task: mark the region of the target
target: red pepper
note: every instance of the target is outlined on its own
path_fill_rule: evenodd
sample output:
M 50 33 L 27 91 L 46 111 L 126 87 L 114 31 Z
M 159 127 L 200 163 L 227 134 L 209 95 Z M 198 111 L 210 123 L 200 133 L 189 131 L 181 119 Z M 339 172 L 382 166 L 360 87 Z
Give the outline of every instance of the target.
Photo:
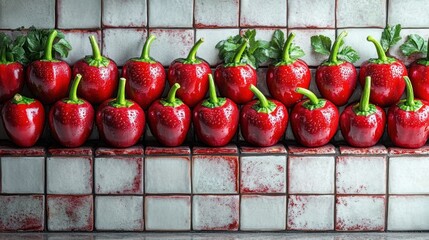
M 258 89 L 252 84 L 249 89 L 257 96 L 258 100 L 254 100 L 243 106 L 240 115 L 240 120 L 241 132 L 245 141 L 253 145 L 263 147 L 271 146 L 277 143 L 285 133 L 288 119 L 288 113 L 286 107 L 279 101 L 272 99 L 267 99 L 259 89 Z
M 404 79 L 406 83 L 406 91 L 407 95 L 406 99 L 400 101 L 396 104 L 390 107 L 388 111 L 388 119 L 387 124 L 388 130 L 388 134 L 393 144 L 399 147 L 410 148 L 418 148 L 424 145 L 428 139 L 429 133 L 429 106 L 427 102 L 418 99 L 414 99 L 413 87 L 409 78 L 405 76 Z
M 236 104 L 231 100 L 227 98 L 218 98 L 216 95 L 215 83 L 211 74 L 209 74 L 209 89 L 210 97 L 207 99 L 199 103 L 193 110 L 193 121 L 194 127 L 198 140 L 210 146 L 215 147 L 223 146 L 229 143 L 232 139 L 237 131 L 239 119 L 239 110 Z
M 162 64 L 150 57 L 149 54 L 150 46 L 155 38 L 155 35 L 150 35 L 146 41 L 143 48 L 142 53 L 140 58 L 134 58 L 127 61 L 123 67 L 122 72 L 122 76 L 127 79 L 126 88 L 126 93 L 131 99 L 139 104 L 143 109 L 147 109 L 153 101 L 161 97 L 165 87 L 166 79 L 166 73 Z
M 72 84 L 69 97 L 56 102 L 49 111 L 49 124 L 51 131 L 51 133 L 55 140 L 65 147 L 77 147 L 83 145 L 90 135 L 92 130 L 94 119 L 94 110 L 91 104 L 85 100 L 77 97 L 77 89 L 82 76 L 77 74 Z
M 308 99 L 298 102 L 294 107 L 291 113 L 291 127 L 296 140 L 299 143 L 307 147 L 318 147 L 327 144 L 334 136 L 338 128 L 339 118 L 338 108 L 331 102 L 325 99 L 318 99 L 316 95 L 309 90 L 297 87 L 296 92 L 305 95 Z
M 429 47 L 428 49 L 426 58 L 422 58 L 415 61 L 409 66 L 409 77 L 413 86 L 414 86 L 414 92 L 416 97 L 421 99 L 424 100 L 429 101 Z
M 340 128 L 344 138 L 349 145 L 356 147 L 369 147 L 375 145 L 383 135 L 386 122 L 386 115 L 383 109 L 373 104 L 369 103 L 371 82 L 371 77 L 367 76 L 366 79 L 362 95 L 359 103 L 355 104 L 350 104 L 342 113 L 340 117 Z
M 11 62 L 7 60 L 6 55 L 6 50 L 4 47 L 0 52 L 0 104 L 7 100 L 13 97 L 17 93 L 21 90 L 24 84 L 24 67 L 21 63 L 17 62 Z
M 7 134 L 13 143 L 21 147 L 30 147 L 34 145 L 42 134 L 44 128 L 45 112 L 42 104 L 38 100 L 22 96 L 19 94 L 15 94 L 13 98 L 6 102 L 2 109 L 2 116 L 3 124 Z

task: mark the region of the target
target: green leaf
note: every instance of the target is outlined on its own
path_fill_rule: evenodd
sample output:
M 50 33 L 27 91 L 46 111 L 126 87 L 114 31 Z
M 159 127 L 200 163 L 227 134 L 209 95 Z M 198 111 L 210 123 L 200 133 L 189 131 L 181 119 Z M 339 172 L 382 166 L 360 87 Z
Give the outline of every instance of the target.
M 409 56 L 413 54 L 416 54 L 421 53 L 425 54 L 427 53 L 427 49 L 428 43 L 420 36 L 416 34 L 412 34 L 408 36 L 407 41 L 399 47 L 403 54 L 408 57 Z
M 338 53 L 338 58 L 349 62 L 353 63 L 360 59 L 360 58 L 357 52 L 349 46 L 344 46 Z
M 401 29 L 401 25 L 399 24 L 396 25 L 391 27 L 388 24 L 386 27 L 383 31 L 381 36 L 380 43 L 384 51 L 386 52 L 399 41 L 403 38 L 400 35 Z
M 322 35 L 311 36 L 311 45 L 314 51 L 321 54 L 330 56 L 330 53 L 332 43 L 330 38 L 326 36 Z
M 298 46 L 294 44 L 292 44 L 289 50 L 289 54 L 291 59 L 296 60 L 304 56 L 305 56 L 305 52 Z
M 60 39 L 58 42 L 53 45 L 53 49 L 62 57 L 64 58 L 68 56 L 68 53 L 71 48 L 70 44 L 64 39 Z

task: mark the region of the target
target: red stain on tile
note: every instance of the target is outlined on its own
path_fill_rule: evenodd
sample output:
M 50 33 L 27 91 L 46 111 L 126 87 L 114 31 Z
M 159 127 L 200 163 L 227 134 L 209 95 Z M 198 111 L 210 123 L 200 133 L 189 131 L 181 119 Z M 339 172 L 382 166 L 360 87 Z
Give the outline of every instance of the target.
M 92 156 L 93 152 L 93 149 L 90 147 L 69 148 L 62 148 L 52 147 L 48 149 L 48 154 L 56 156 Z
M 193 147 L 192 152 L 193 154 L 198 155 L 219 155 L 226 154 L 224 155 L 234 154 L 238 154 L 238 149 L 236 145 L 234 144 L 228 144 L 227 146 L 219 147 L 211 147 L 197 146 Z
M 5 141 L 7 142 L 4 142 L 0 143 L 0 156 L 44 156 L 45 154 L 45 148 L 41 146 L 36 146 L 28 148 L 20 148 L 16 146 L 15 147 L 12 143 Z
M 343 145 L 344 146 L 340 146 L 339 149 L 341 154 L 360 155 L 378 155 L 387 154 L 387 150 L 385 146 L 381 145 L 377 145 L 372 147 L 366 148 L 357 148 L 349 146 Z
M 147 146 L 145 150 L 145 155 L 190 155 L 191 153 L 191 151 L 189 147 L 187 146 L 171 147 L 151 146 Z
M 127 148 L 111 148 L 103 147 L 97 148 L 95 152 L 95 156 L 110 156 L 127 155 L 131 155 L 140 156 L 144 154 L 144 150 L 143 146 L 138 145 Z
M 137 163 L 137 173 L 133 180 L 133 182 L 130 189 L 125 189 L 121 192 L 127 194 L 137 193 L 141 192 L 142 186 L 143 185 L 142 178 L 142 172 L 143 158 L 139 158 L 137 159 L 128 159 L 125 161 L 129 161 L 131 162 L 136 161 Z
M 409 154 L 416 155 L 424 155 L 429 154 L 429 145 L 428 145 L 423 146 L 423 147 L 415 149 L 407 149 L 403 148 L 393 147 L 388 148 L 388 153 L 391 155 L 411 155 Z
M 38 195 L 23 196 L 15 195 L 11 196 L 0 196 L 0 213 L 2 213 L 0 216 L 0 232 L 5 231 L 44 231 L 44 196 Z
M 93 231 L 93 196 L 91 195 L 80 196 L 74 195 L 48 195 L 48 209 L 47 214 L 48 218 L 48 222 L 52 221 L 56 223 L 59 222 L 61 223 L 60 229 L 55 229 L 59 226 L 48 226 L 50 230 L 73 231 Z
M 336 149 L 332 144 L 328 144 L 323 146 L 315 148 L 309 148 L 301 146 L 293 145 L 288 145 L 288 150 L 289 154 L 294 155 L 323 155 L 334 154 L 336 153 Z
M 255 147 L 244 144 L 240 146 L 240 152 L 243 154 L 286 154 L 287 152 L 285 147 L 281 144 L 277 144 L 273 146 L 269 147 Z

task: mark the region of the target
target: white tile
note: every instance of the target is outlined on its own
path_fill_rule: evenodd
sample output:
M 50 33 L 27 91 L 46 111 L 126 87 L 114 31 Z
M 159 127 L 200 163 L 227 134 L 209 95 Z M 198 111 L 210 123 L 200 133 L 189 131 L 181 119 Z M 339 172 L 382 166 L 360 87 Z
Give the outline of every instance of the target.
M 112 59 L 116 62 L 118 66 L 123 66 L 127 60 L 131 59 L 129 58 L 139 57 L 145 41 L 148 32 L 144 29 L 122 29 L 116 28 L 114 29 L 105 29 L 103 32 L 103 55 Z
M 83 157 L 47 157 L 47 194 L 88 194 L 92 193 L 92 159 Z
M 286 27 L 287 5 L 285 1 L 281 0 L 271 0 L 268 5 L 267 2 L 263 0 L 241 0 L 241 4 L 240 11 L 241 11 L 240 18 L 240 23 L 241 27 L 252 26 L 267 26 Z
M 193 0 L 149 0 L 149 27 L 193 27 Z
M 336 223 L 335 230 L 340 231 L 384 231 L 385 227 L 385 211 L 386 203 L 385 196 L 338 196 L 336 202 Z
M 212 195 L 194 195 L 192 204 L 192 216 L 193 230 L 238 230 L 239 222 L 239 195 L 224 196 Z
M 120 158 L 117 157 L 113 158 L 95 158 L 94 169 L 95 190 L 96 194 L 143 194 L 143 158 L 126 158 L 122 157 Z
M 426 157 L 419 157 L 408 156 L 404 157 L 390 157 L 389 162 L 389 194 L 429 194 L 429 175 L 427 174 L 429 171 L 429 159 Z
M 416 27 L 414 28 L 423 27 L 427 27 L 429 24 L 429 20 L 427 17 L 427 11 L 426 11 L 428 4 L 425 0 L 410 0 L 406 1 L 396 0 L 389 0 L 388 11 L 388 24 L 393 25 L 400 24 L 404 27 Z
M 68 57 L 63 59 L 71 65 L 75 64 L 78 60 L 82 59 L 87 55 L 92 55 L 92 48 L 89 39 L 90 35 L 94 35 L 98 41 L 98 44 L 101 48 L 101 31 L 97 31 L 75 30 L 65 30 L 61 32 L 63 32 L 66 38 L 70 43 L 73 49 L 69 53 Z
M 96 196 L 95 201 L 95 226 L 97 230 L 109 230 L 132 231 L 142 231 L 144 227 L 143 214 L 143 196 Z
M 305 156 L 301 157 L 295 156 L 290 156 L 288 160 L 289 162 L 288 179 L 289 183 L 289 193 L 293 193 L 324 194 L 330 194 L 334 193 L 334 187 L 335 161 L 334 157 L 326 156 Z
M 28 231 L 43 231 L 45 226 L 45 203 L 43 195 L 0 195 L 0 232 L 11 231 L 23 230 L 24 229 Z
M 387 230 L 392 231 L 410 231 L 429 230 L 429 208 L 427 207 L 429 204 L 429 196 L 389 196 L 388 217 L 388 223 Z
M 393 45 L 389 51 L 390 54 L 398 58 L 402 61 L 404 62 L 404 64 L 408 65 L 419 58 L 425 58 L 427 54 L 414 54 L 409 57 L 406 57 L 406 56 L 402 54 L 402 52 L 399 47 L 408 39 L 408 35 L 413 34 L 417 34 L 419 35 L 427 41 L 429 36 L 429 29 L 402 29 L 401 32 L 402 39 L 394 46 Z
M 336 175 L 336 194 L 386 194 L 386 184 L 387 180 L 386 173 L 386 158 L 382 156 L 337 156 Z
M 211 66 L 215 66 L 223 61 L 218 57 L 219 50 L 215 48 L 216 44 L 222 40 L 224 40 L 231 36 L 234 36 L 240 33 L 238 29 L 196 29 L 196 39 L 204 38 L 204 43 L 200 46 L 198 50 L 197 55 L 207 61 Z
M 285 230 L 286 224 L 286 196 L 274 196 L 252 195 L 242 195 L 241 200 L 240 223 L 240 230 L 249 231 L 268 231 Z
M 288 0 L 288 27 L 295 28 L 335 28 L 335 0 Z
M 219 194 L 238 193 L 238 171 L 239 167 L 238 162 L 238 156 L 193 156 L 193 172 L 192 176 L 193 180 L 193 193 L 204 193 Z
M 93 231 L 93 195 L 79 196 L 64 196 L 48 195 L 47 200 L 47 204 L 48 231 Z
M 190 165 L 190 161 L 189 157 L 170 156 L 166 157 L 145 157 L 145 193 L 191 193 Z
M 44 193 L 45 165 L 45 161 L 44 157 L 1 157 L 1 180 L 1 193 Z
M 70 29 L 99 28 L 101 24 L 101 0 L 57 0 L 57 20 L 58 28 Z
M 288 202 L 287 229 L 290 230 L 313 231 L 328 231 L 334 229 L 334 201 L 335 203 L 334 195 L 323 195 L 319 196 L 315 195 L 289 195 Z
M 185 58 L 194 44 L 194 31 L 187 29 L 154 29 L 150 30 L 150 34 L 154 34 L 157 39 L 153 43 L 151 47 L 151 57 L 162 63 L 164 66 L 168 66 L 174 59 L 179 58 Z
M 146 26 L 147 22 L 147 0 L 129 0 L 125 1 L 111 0 L 103 0 L 103 9 L 102 20 L 104 26 L 121 27 L 142 27 Z
M 196 0 L 195 3 L 194 18 L 195 16 L 195 27 L 203 28 L 206 27 L 211 27 L 215 28 L 222 27 L 238 27 L 239 5 L 239 0 L 222 0 L 216 1 Z
M 286 173 L 287 169 L 286 164 L 286 156 L 246 156 L 241 158 L 240 164 L 241 166 L 241 178 L 240 189 L 241 193 L 286 193 Z
M 22 27 L 28 28 L 32 26 L 39 28 L 55 28 L 55 0 L 41 0 L 37 1 L 31 0 L 0 0 L 0 28 L 11 29 Z
M 379 27 L 384 28 L 386 24 L 386 0 L 363 0 L 359 1 L 347 0 L 337 1 L 337 27 L 341 28 L 344 27 Z
M 181 231 L 190 230 L 191 226 L 191 205 L 190 196 L 146 196 L 145 201 L 145 214 L 146 230 L 151 231 L 158 231 L 162 230 L 175 231 Z

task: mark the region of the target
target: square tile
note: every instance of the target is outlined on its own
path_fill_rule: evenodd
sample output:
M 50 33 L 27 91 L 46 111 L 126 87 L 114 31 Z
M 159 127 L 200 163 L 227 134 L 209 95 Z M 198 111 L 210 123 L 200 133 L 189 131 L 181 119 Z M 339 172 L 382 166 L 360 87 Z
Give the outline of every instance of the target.
M 93 231 L 93 195 L 79 196 L 63 196 L 47 195 L 47 205 L 48 231 Z
M 288 27 L 293 28 L 335 28 L 335 0 L 288 0 Z
M 190 158 L 183 156 L 168 156 L 164 157 L 145 157 L 145 192 L 150 194 L 161 193 L 191 193 Z
M 47 194 L 91 194 L 92 192 L 93 179 L 92 174 L 92 165 L 93 159 L 90 157 L 47 157 Z
M 240 23 L 241 27 L 260 26 L 286 27 L 287 5 L 286 2 L 282 0 L 273 0 L 268 4 L 263 0 L 241 0 L 241 4 L 240 9 L 241 12 L 240 17 Z
M 240 230 L 249 231 L 278 231 L 285 230 L 286 226 L 286 196 L 246 195 L 242 195 L 241 199 L 240 222 Z
M 238 27 L 239 5 L 239 0 L 226 0 L 214 1 L 196 0 L 195 3 L 194 15 L 194 19 L 195 27 L 200 28 L 207 28 L 230 27 Z
M 239 222 L 239 195 L 224 196 L 214 195 L 193 195 L 193 201 L 192 214 L 193 230 L 205 230 L 214 231 L 212 230 L 234 231 L 238 230 Z
M 238 150 L 237 145 L 231 143 L 227 145 L 220 147 L 211 147 L 202 145 L 200 146 L 194 146 L 192 149 L 192 154 L 197 155 L 213 155 L 217 154 L 222 155 L 236 155 L 238 154 Z
M 0 3 L 0 28 L 5 29 L 14 29 L 22 27 L 28 28 L 32 26 L 39 28 L 55 28 L 55 0 L 42 0 L 38 1 L 28 0 L 16 0 L 12 1 L 2 0 Z
M 239 149 L 242 155 L 254 155 L 252 156 L 259 155 L 267 155 L 282 154 L 286 154 L 287 152 L 285 146 L 280 143 L 274 145 L 269 147 L 257 147 L 250 145 L 246 144 L 248 143 L 244 143 L 240 145 Z
M 332 194 L 334 193 L 335 157 L 309 156 L 289 156 L 288 182 L 289 186 L 288 192 L 295 194 Z
M 429 196 L 420 196 L 417 195 L 413 196 L 389 196 L 388 217 L 388 223 L 387 230 L 392 231 L 412 231 L 429 230 L 429 221 L 426 220 L 429 218 L 429 208 L 427 207 L 429 204 Z
M 113 157 L 109 158 L 96 158 L 95 161 L 94 177 L 95 181 L 95 194 L 143 194 L 143 157 L 137 157 L 133 158 L 129 157 Z
M 98 147 L 95 151 L 95 156 L 98 157 L 102 156 L 107 157 L 121 156 L 130 157 L 140 157 L 145 154 L 144 153 L 144 149 L 142 145 L 135 145 L 130 147 L 124 148 L 120 148 L 102 147 Z
M 73 49 L 69 53 L 68 57 L 63 59 L 64 60 L 71 65 L 75 64 L 78 60 L 82 59 L 87 55 L 92 55 L 92 48 L 90 44 L 89 37 L 92 35 L 94 35 L 98 41 L 98 44 L 101 48 L 101 31 L 74 30 L 63 30 L 65 37 L 70 43 Z M 97 131 L 95 126 L 93 131 Z
M 114 231 L 112 230 L 127 231 L 143 231 L 144 227 L 143 212 L 143 196 L 95 196 L 95 226 L 97 230 L 108 231 L 106 230 Z
M 386 194 L 386 184 L 387 180 L 386 171 L 386 157 L 380 156 L 338 156 L 336 160 L 336 194 Z
M 184 0 L 180 1 L 170 0 L 149 0 L 149 25 L 152 29 L 152 27 L 193 27 L 193 0 Z
M 196 29 L 196 39 L 204 38 L 204 43 L 200 47 L 197 54 L 199 57 L 207 61 L 211 66 L 215 66 L 223 61 L 218 57 L 219 50 L 215 48 L 216 44 L 221 41 L 227 39 L 228 37 L 237 35 L 240 31 L 237 29 Z
M 129 58 L 139 57 L 144 44 L 144 42 L 147 36 L 147 31 L 144 29 L 125 29 L 116 28 L 112 29 L 103 29 L 103 54 L 107 57 L 111 58 L 116 62 L 118 66 L 123 66 L 127 60 L 131 59 Z
M 288 144 L 288 151 L 290 155 L 333 155 L 337 152 L 335 146 L 331 144 L 327 144 L 323 146 L 317 147 L 306 147 L 299 145 Z
M 151 29 L 148 33 L 155 35 L 156 39 L 153 43 L 151 47 L 151 56 L 155 59 L 160 62 L 165 66 L 169 66 L 172 61 L 177 58 L 185 58 L 194 44 L 194 30 L 188 29 Z M 170 47 L 174 45 L 174 48 Z M 163 11 L 163 16 L 165 13 Z
M 108 0 L 103 0 L 102 18 L 103 26 L 106 27 L 143 27 L 147 25 L 147 0 L 130 0 L 126 1 Z
M 427 1 L 415 0 L 404 1 L 398 0 L 389 0 L 388 9 L 388 24 L 393 25 L 400 23 L 403 27 L 424 28 L 429 25 L 429 20 L 427 17 L 427 11 L 426 13 L 427 5 Z
M 191 228 L 191 201 L 190 196 L 145 196 L 145 211 L 146 231 L 189 231 Z
M 336 203 L 336 221 L 335 230 L 340 231 L 384 231 L 385 227 L 385 216 L 386 200 L 385 196 L 337 196 Z
M 5 231 L 43 231 L 45 226 L 44 214 L 45 210 L 44 195 L 11 195 L 7 196 L 3 195 L 4 196 L 0 196 L 0 232 Z
M 287 228 L 287 230 L 310 231 L 328 231 L 334 229 L 334 201 L 335 203 L 334 195 L 289 195 L 288 200 Z
M 379 27 L 384 28 L 386 24 L 386 0 L 372 0 L 360 1 L 346 0 L 337 1 L 337 27 L 341 28 L 344 27 Z
M 1 193 L 44 193 L 45 167 L 45 157 L 1 157 L 1 172 L 0 177 L 1 189 L 0 187 Z
M 194 155 L 192 159 L 193 163 L 192 169 L 193 173 L 192 175 L 193 181 L 193 193 L 214 194 L 221 194 L 238 193 L 238 179 L 239 169 L 238 156 L 208 156 Z
M 241 164 L 241 176 L 240 189 L 241 193 L 286 193 L 286 156 L 271 156 L 245 156 L 241 157 L 240 166 Z
M 57 0 L 57 20 L 58 28 L 63 29 L 75 29 L 96 28 L 100 28 L 101 18 L 101 0 Z
M 429 159 L 425 157 L 405 156 L 407 157 L 390 157 L 389 162 L 389 194 L 429 194 L 429 175 L 427 174 L 429 171 Z

